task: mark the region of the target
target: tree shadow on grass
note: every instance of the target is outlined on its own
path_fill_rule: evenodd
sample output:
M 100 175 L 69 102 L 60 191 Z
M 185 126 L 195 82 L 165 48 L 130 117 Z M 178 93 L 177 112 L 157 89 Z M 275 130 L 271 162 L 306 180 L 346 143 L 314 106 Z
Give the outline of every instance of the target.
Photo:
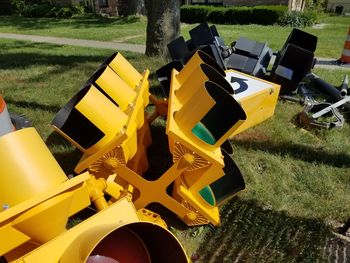
M 1 39 L 3 40 L 1 44 L 1 51 L 5 51 L 6 52 L 10 50 L 13 50 L 20 51 L 17 49 L 22 48 L 20 49 L 30 48 L 49 49 L 57 47 L 63 47 L 63 45 L 54 44 L 46 43 L 35 42 L 22 40 L 6 39 Z M 3 61 L 0 62 L 3 63 Z
M 276 144 L 275 142 L 269 141 L 261 141 L 239 140 L 233 140 L 232 142 L 233 144 L 247 149 L 251 149 L 264 151 L 268 153 L 274 154 L 287 155 L 293 158 L 301 160 L 308 162 L 313 162 L 320 163 L 340 168 L 345 167 L 350 167 L 350 155 L 345 153 L 340 153 L 332 152 L 310 146 L 302 145 L 294 143 L 285 142 Z
M 37 109 L 50 112 L 55 113 L 59 111 L 61 107 L 58 105 L 48 105 L 42 104 L 35 102 L 24 101 L 14 100 L 10 98 L 6 98 L 6 102 L 9 104 L 15 105 L 16 107 L 32 109 Z
M 47 70 L 36 71 L 32 76 L 28 76 L 25 81 L 32 83 L 39 83 L 47 79 L 55 79 L 56 76 L 60 77 L 68 73 L 74 75 L 70 71 L 74 72 L 78 70 L 85 72 L 89 72 L 93 73 L 109 54 L 103 55 L 90 55 L 86 54 L 82 55 L 78 55 L 64 54 L 64 50 L 62 51 L 63 55 L 55 54 L 50 54 L 38 52 L 19 52 L 13 53 L 10 45 L 8 49 L 12 51 L 0 53 L 0 70 L 15 70 L 27 68 L 31 66 L 41 66 L 48 67 Z M 48 50 L 56 48 L 60 46 L 43 43 L 34 43 L 20 42 L 26 47 L 32 46 L 40 50 Z M 86 65 L 84 69 L 74 69 L 80 67 L 85 63 L 91 63 Z M 18 44 L 19 48 L 21 48 L 21 44 Z
M 331 232 L 325 224 L 318 220 L 292 217 L 284 212 L 278 212 L 264 209 L 254 201 L 245 201 L 238 198 L 227 203 L 221 212 L 222 218 L 222 226 L 214 230 L 207 232 L 197 252 L 200 257 L 200 262 L 309 262 L 323 262 L 328 255 L 324 248 L 326 244 L 332 236 Z
M 43 54 L 32 52 L 34 53 L 6 53 L 0 54 L 0 69 L 14 69 L 27 67 L 33 65 L 57 65 L 66 66 L 69 68 L 82 63 L 91 62 L 98 62 L 102 63 L 105 57 L 106 56 L 80 55 L 53 55 Z M 41 44 L 36 43 L 36 47 L 40 48 Z M 45 46 L 43 49 L 47 49 Z

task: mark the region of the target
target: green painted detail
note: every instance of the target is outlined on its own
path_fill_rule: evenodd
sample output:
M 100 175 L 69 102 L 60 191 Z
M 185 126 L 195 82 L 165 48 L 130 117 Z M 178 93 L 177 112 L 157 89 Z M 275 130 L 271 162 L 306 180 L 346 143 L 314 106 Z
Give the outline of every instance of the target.
M 202 197 L 209 205 L 214 206 L 215 206 L 216 203 L 215 198 L 211 189 L 210 186 L 208 186 L 204 187 L 201 191 L 200 189 L 199 193 Z
M 216 142 L 215 138 L 213 136 L 210 132 L 203 124 L 199 122 L 199 123 L 196 124 L 192 130 L 192 133 L 197 137 L 203 141 L 211 145 L 214 145 Z

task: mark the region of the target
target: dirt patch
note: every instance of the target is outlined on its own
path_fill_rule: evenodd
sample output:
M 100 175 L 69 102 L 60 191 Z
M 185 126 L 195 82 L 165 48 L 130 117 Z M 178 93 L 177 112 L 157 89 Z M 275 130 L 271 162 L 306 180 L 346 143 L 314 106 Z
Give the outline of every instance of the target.
M 328 24 L 324 23 L 318 23 L 320 24 L 316 24 L 312 26 L 312 28 L 317 29 L 321 29 L 325 28 Z

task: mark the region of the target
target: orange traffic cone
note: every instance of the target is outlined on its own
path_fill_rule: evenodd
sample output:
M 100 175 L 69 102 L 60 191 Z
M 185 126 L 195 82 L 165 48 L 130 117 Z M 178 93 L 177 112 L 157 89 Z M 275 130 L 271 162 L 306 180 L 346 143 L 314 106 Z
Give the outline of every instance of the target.
M 4 135 L 13 131 L 14 131 L 14 127 L 11 121 L 11 119 L 4 100 L 1 95 L 0 97 L 0 136 Z
M 350 27 L 348 33 L 346 40 L 345 41 L 344 47 L 340 60 L 341 63 L 350 63 Z

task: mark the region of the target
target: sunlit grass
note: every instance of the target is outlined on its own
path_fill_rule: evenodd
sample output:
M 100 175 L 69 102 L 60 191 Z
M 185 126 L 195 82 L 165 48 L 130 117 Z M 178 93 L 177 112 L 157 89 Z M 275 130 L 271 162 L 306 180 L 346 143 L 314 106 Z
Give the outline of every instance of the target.
M 0 16 L 0 32 L 7 33 L 12 33 L 33 34 L 49 36 L 66 37 L 70 38 L 87 39 L 106 41 L 119 41 L 123 42 L 124 38 L 141 36 L 145 39 L 146 18 L 142 17 L 111 17 L 107 18 L 99 17 L 78 17 L 70 19 L 42 18 L 32 18 L 9 16 Z
M 234 158 L 246 181 L 246 190 L 226 205 L 222 210 L 223 226 L 216 230 L 209 226 L 198 228 L 186 228 L 173 214 L 164 216 L 174 233 L 179 236 L 187 250 L 191 253 L 199 247 L 204 262 L 213 257 L 213 253 L 218 250 L 218 257 L 215 262 L 224 262 L 221 258 L 229 258 L 240 251 L 244 251 L 244 259 L 248 262 L 286 262 L 295 256 L 305 263 L 320 256 L 322 243 L 328 236 L 328 221 L 342 222 L 347 219 L 350 213 L 350 182 L 349 177 L 350 153 L 350 127 L 347 122 L 343 129 L 306 131 L 295 124 L 295 116 L 302 110 L 302 106 L 288 102 L 278 102 L 275 115 L 263 123 L 233 138 Z M 72 172 L 79 155 L 70 144 L 53 132 L 50 123 L 54 115 L 85 82 L 107 56 L 111 55 L 112 51 L 108 50 L 34 43 L 8 40 L 0 40 L 0 91 L 7 102 L 10 111 L 25 115 L 32 120 L 33 124 L 47 144 L 66 173 Z M 151 58 L 138 54 L 123 52 L 124 56 L 141 72 L 146 68 L 150 68 L 152 73 L 165 62 L 160 58 Z M 339 85 L 346 70 L 336 70 L 316 69 L 316 73 L 334 85 Z M 165 154 L 149 155 L 151 167 L 159 166 L 159 157 Z M 164 132 L 164 121 L 158 121 L 152 132 Z M 157 91 L 157 81 L 152 78 L 152 89 Z M 217 247 L 226 237 L 228 241 L 223 248 Z M 309 243 L 317 236 L 319 237 L 314 245 Z M 157 137 L 156 142 L 161 142 L 161 135 Z
M 0 32 L 5 33 L 16 33 L 40 35 L 84 39 L 123 42 L 137 44 L 146 44 L 146 29 L 147 19 L 144 17 L 111 17 L 107 18 L 99 17 L 78 17 L 71 19 L 37 18 L 30 18 L 6 16 L 0 16 Z M 316 52 L 316 56 L 321 57 L 339 58 L 340 57 L 347 34 L 350 17 L 330 16 L 323 15 L 319 22 L 326 25 L 319 29 L 309 27 L 302 29 L 318 37 L 318 44 Z M 247 37 L 260 42 L 268 42 L 268 44 L 275 52 L 281 48 L 292 29 L 291 27 L 252 25 L 217 25 L 218 31 L 228 45 L 242 36 Z M 181 31 L 185 39 L 189 39 L 188 31 L 197 25 L 195 24 L 182 24 Z

